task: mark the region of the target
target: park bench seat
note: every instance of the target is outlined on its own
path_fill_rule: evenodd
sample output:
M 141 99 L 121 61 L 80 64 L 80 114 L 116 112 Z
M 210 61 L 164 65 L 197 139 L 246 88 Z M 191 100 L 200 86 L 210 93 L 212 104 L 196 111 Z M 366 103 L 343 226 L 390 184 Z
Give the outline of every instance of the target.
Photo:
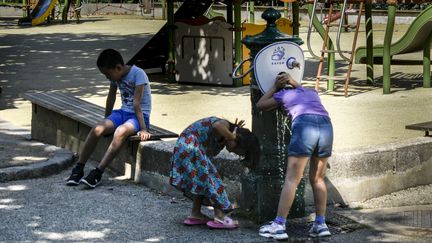
M 93 127 L 104 118 L 105 109 L 100 106 L 94 104 L 62 92 L 34 92 L 24 94 L 24 98 L 39 106 L 41 106 L 61 114 L 91 127 Z M 171 138 L 178 137 L 178 134 L 156 126 L 151 125 L 149 131 L 152 135 L 150 140 L 159 140 L 163 138 Z M 135 135 L 129 138 L 131 141 L 136 140 L 140 140 L 139 136 Z
M 29 92 L 24 94 L 24 98 L 32 102 L 31 135 L 32 139 L 57 146 L 65 148 L 75 153 L 79 152 L 89 132 L 98 122 L 104 118 L 105 111 L 102 107 L 83 100 L 66 93 L 57 91 L 51 92 Z M 142 151 L 140 145 L 148 141 L 141 141 L 137 135 L 129 137 L 128 142 L 125 142 L 117 155 L 108 167 L 114 174 L 124 176 L 130 178 L 134 177 L 137 160 L 144 156 Z M 103 157 L 107 148 L 112 140 L 112 134 L 101 138 L 90 158 L 99 162 Z M 159 140 L 163 138 L 174 138 L 179 136 L 175 133 L 153 125 L 151 125 L 149 131 L 152 135 L 150 140 Z
M 432 131 L 432 121 L 430 121 L 428 122 L 418 123 L 414 124 L 406 125 L 406 129 L 418 130 L 425 131 L 425 136 L 430 136 L 429 133 L 429 131 Z

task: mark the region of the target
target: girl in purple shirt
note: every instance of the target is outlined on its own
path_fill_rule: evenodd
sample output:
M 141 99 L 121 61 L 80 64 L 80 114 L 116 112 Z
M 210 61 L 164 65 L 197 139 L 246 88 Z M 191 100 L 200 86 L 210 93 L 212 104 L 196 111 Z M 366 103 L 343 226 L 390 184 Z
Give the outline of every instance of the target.
M 266 93 L 261 98 L 256 105 L 260 110 L 269 111 L 282 107 L 292 118 L 292 134 L 288 148 L 288 157 L 287 170 L 285 180 L 281 194 L 276 218 L 272 223 L 262 226 L 258 232 L 261 236 L 279 239 L 287 239 L 288 235 L 285 231 L 286 220 L 295 196 L 296 189 L 300 182 L 306 165 L 309 160 L 311 160 L 309 176 L 310 182 L 313 190 L 316 209 L 316 218 L 312 227 L 309 232 L 310 237 L 322 237 L 331 235 L 325 222 L 325 218 L 327 195 L 327 191 L 324 179 L 325 171 L 328 159 L 331 155 L 332 151 L 333 137 L 333 128 L 328 113 L 323 106 L 317 92 L 312 89 L 304 88 L 287 73 L 280 73 L 276 78 L 274 86 Z M 284 88 L 288 85 L 293 88 Z

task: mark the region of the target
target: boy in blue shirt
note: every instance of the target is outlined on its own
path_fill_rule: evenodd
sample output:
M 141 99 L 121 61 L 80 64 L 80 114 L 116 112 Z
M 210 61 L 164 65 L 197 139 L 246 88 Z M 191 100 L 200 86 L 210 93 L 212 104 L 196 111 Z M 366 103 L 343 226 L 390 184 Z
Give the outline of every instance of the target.
M 118 51 L 111 49 L 107 49 L 101 52 L 97 60 L 97 65 L 101 73 L 105 75 L 110 82 L 110 87 L 106 102 L 105 114 L 105 118 L 101 121 L 90 131 L 82 148 L 76 166 L 73 168 L 71 176 L 67 179 L 66 185 L 73 186 L 79 185 L 82 182 L 90 188 L 94 188 L 100 183 L 104 170 L 118 153 L 124 141 L 130 136 L 134 134 L 138 134 L 142 141 L 150 139 L 151 134 L 147 131 L 150 125 L 149 119 L 151 108 L 151 91 L 148 77 L 144 71 L 138 67 L 125 65 L 122 56 Z M 96 146 L 101 136 L 114 133 L 113 139 L 101 161 L 96 168 L 89 173 L 87 177 L 83 178 L 84 174 L 84 166 Z M 116 98 L 117 89 L 120 90 L 122 105 L 120 110 L 113 110 Z

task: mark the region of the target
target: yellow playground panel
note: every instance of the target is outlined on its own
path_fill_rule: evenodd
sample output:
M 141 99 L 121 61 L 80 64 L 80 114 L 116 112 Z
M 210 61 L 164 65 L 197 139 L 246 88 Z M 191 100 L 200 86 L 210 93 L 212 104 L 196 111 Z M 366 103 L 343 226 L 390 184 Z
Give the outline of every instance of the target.
M 32 18 L 31 22 L 33 26 L 39 25 L 40 24 L 46 21 L 46 20 L 51 13 L 55 6 L 57 2 L 57 0 L 39 0 L 38 3 L 34 9 L 33 8 L 34 16 L 33 15 Z
M 259 24 L 243 23 L 242 25 L 243 29 L 242 34 L 242 38 L 243 38 L 248 35 L 254 35 L 258 34 L 264 30 L 266 26 L 266 24 Z M 276 23 L 277 27 L 280 31 L 289 35 L 293 35 L 293 30 L 292 21 L 286 18 L 281 18 L 276 21 Z M 244 45 L 243 46 L 243 51 L 242 49 L 243 57 L 243 58 L 247 58 L 250 54 L 250 50 Z M 247 74 L 243 79 L 243 85 L 251 84 L 250 83 L 250 74 Z M 243 66 L 243 70 L 248 70 L 250 66 L 250 62 L 245 62 Z

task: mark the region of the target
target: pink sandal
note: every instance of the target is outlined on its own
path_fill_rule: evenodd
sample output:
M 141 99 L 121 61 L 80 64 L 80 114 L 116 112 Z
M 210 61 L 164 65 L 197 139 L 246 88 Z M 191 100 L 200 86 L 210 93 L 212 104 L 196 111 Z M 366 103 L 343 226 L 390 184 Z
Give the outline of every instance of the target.
M 225 216 L 223 220 L 219 219 L 215 217 L 213 221 L 209 221 L 207 222 L 207 226 L 211 229 L 234 229 L 238 227 L 238 222 L 233 220 L 227 216 Z
M 205 225 L 211 220 L 209 219 L 201 219 L 189 217 L 187 218 L 183 221 L 184 224 L 190 226 L 201 225 Z

